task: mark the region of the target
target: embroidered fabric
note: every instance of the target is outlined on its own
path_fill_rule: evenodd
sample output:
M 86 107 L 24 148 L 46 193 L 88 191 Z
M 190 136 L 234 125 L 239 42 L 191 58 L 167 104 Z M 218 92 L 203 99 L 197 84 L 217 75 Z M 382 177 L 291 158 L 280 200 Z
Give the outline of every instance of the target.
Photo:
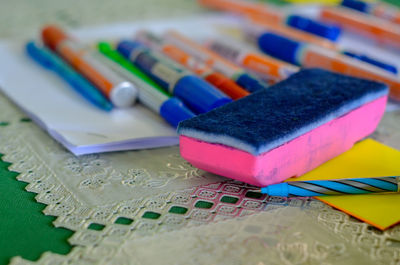
M 185 257 L 192 256 L 192 264 L 210 264 L 207 256 L 198 254 L 211 251 L 217 260 L 230 256 L 225 264 L 233 264 L 238 254 L 243 253 L 243 259 L 238 258 L 237 264 L 247 264 L 245 257 L 255 264 L 270 264 L 335 263 L 338 255 L 316 254 L 317 248 L 329 249 L 329 253 L 343 247 L 350 261 L 360 253 L 376 264 L 397 264 L 400 260 L 400 230 L 398 226 L 383 232 L 356 220 L 318 201 L 308 198 L 289 198 L 269 197 L 255 192 L 251 186 L 203 172 L 191 166 L 179 157 L 177 147 L 74 157 L 33 123 L 29 122 L 16 107 L 1 95 L 0 100 L 0 120 L 9 124 L 0 128 L 0 153 L 5 154 L 2 159 L 12 163 L 10 169 L 21 173 L 17 180 L 28 182 L 26 189 L 37 193 L 37 201 L 47 204 L 44 214 L 57 216 L 54 225 L 68 228 L 76 232 L 69 240 L 71 244 L 78 245 L 67 256 L 45 253 L 38 262 L 42 264 L 68 264 L 72 263 L 95 264 L 99 263 L 144 264 L 140 262 L 158 262 L 180 256 L 176 251 L 184 248 Z M 252 226 L 257 218 L 248 216 L 267 216 L 261 222 L 265 227 L 281 225 L 291 228 L 290 232 L 266 234 L 274 244 L 255 240 L 257 247 L 238 247 L 233 242 L 245 242 L 251 236 L 260 236 L 258 231 L 250 236 L 244 227 Z M 171 253 L 160 254 L 160 260 L 147 257 L 145 248 L 147 244 L 156 250 L 170 246 Z M 311 242 L 314 237 L 314 230 L 326 235 L 326 240 Z M 10 264 L 29 264 L 32 263 L 16 256 Z M 297 239 L 310 235 L 308 244 L 294 239 L 298 235 Z M 174 264 L 183 264 L 184 259 L 177 259 Z M 266 244 L 269 250 L 261 248 Z

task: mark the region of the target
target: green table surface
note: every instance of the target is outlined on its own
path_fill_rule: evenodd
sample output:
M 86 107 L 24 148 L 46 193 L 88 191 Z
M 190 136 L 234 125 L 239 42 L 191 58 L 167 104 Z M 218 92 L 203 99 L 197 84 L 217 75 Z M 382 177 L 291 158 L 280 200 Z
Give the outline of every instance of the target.
M 0 205 L 0 264 L 7 264 L 12 256 L 21 256 L 30 260 L 37 260 L 43 252 L 50 251 L 61 254 L 65 254 L 69 252 L 71 247 L 66 240 L 74 233 L 69 230 L 61 228 L 54 228 L 52 221 L 56 218 L 49 216 L 45 216 L 42 212 L 46 205 L 36 202 L 34 198 L 36 194 L 23 190 L 27 184 L 16 180 L 18 173 L 10 171 L 7 169 L 10 164 L 3 161 L 0 154 L 0 192 L 1 196 Z

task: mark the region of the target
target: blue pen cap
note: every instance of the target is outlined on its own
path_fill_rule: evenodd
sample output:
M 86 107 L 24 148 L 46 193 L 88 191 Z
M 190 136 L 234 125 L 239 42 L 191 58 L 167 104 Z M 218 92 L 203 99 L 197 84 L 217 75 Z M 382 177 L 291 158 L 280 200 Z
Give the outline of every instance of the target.
M 139 48 L 145 48 L 147 47 L 138 42 L 135 42 L 127 40 L 123 40 L 119 42 L 117 46 L 117 51 L 123 55 L 124 57 L 129 59 L 132 52 L 133 51 Z
M 258 40 L 258 44 L 260 49 L 267 54 L 282 60 L 293 64 L 300 65 L 300 63 L 297 58 L 297 55 L 303 44 L 301 42 L 295 41 L 280 35 L 273 33 L 268 32 L 261 35 Z
M 343 54 L 348 56 L 362 61 L 378 67 L 383 69 L 389 72 L 396 74 L 398 73 L 397 67 L 393 65 L 380 61 L 362 54 L 356 54 L 348 51 L 344 51 Z
M 354 9 L 361 12 L 367 13 L 369 12 L 370 4 L 363 1 L 355 0 L 343 0 L 341 3 L 341 5 L 349 8 Z
M 287 20 L 287 24 L 293 27 L 319 36 L 328 39 L 332 41 L 336 41 L 340 35 L 341 31 L 341 30 L 338 26 L 331 24 L 317 21 L 304 17 L 297 15 L 290 15 Z
M 237 77 L 235 82 L 240 86 L 251 93 L 252 93 L 258 90 L 268 88 L 268 85 L 254 77 L 246 73 L 242 73 L 244 74 L 241 74 Z
M 213 86 L 196 76 L 191 75 L 187 75 L 178 80 L 174 88 L 173 95 L 181 99 L 196 113 L 204 113 L 209 111 L 215 108 L 226 104 L 233 101 L 223 93 L 218 90 Z
M 162 104 L 159 111 L 160 111 L 160 115 L 170 124 L 176 128 L 181 121 L 194 117 L 195 115 L 191 110 L 187 108 L 185 104 L 180 100 L 178 98 L 172 97 L 171 97 Z

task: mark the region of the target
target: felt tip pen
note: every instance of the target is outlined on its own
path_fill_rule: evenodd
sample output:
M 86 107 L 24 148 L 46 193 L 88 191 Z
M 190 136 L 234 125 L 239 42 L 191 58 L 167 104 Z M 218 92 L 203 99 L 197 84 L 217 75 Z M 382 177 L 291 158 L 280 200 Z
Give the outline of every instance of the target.
M 215 71 L 204 63 L 198 60 L 178 47 L 172 44 L 164 44 L 162 38 L 150 32 L 144 31 L 140 31 L 135 35 L 135 39 L 154 49 L 158 50 L 171 59 L 182 65 L 191 71 L 200 76 L 205 80 L 214 86 L 234 100 L 241 98 L 250 94 L 250 93 L 238 85 L 232 80 L 224 75 L 220 73 Z
M 185 69 L 176 67 L 168 63 L 160 54 L 155 51 L 151 50 L 139 42 L 125 40 L 118 43 L 117 49 L 124 57 L 128 59 L 136 66 L 149 76 L 171 94 L 183 100 L 194 112 L 199 113 L 207 112 L 215 108 L 223 105 L 232 101 L 232 100 L 213 86 Z
M 268 88 L 268 85 L 263 81 L 252 75 L 248 73 L 243 69 L 228 60 L 186 37 L 179 33 L 175 31 L 169 31 L 165 33 L 164 38 L 166 43 L 175 45 L 195 58 L 201 61 L 206 64 L 212 68 L 217 72 L 221 73 L 237 83 L 237 84 L 251 93 L 256 91 L 262 89 Z
M 340 52 L 343 54 L 370 64 L 374 65 L 392 73 L 397 74 L 397 68 L 393 65 L 376 59 L 366 55 L 352 52 L 348 51 L 340 51 L 338 47 L 334 43 L 322 38 L 294 29 L 286 27 L 284 28 L 279 25 L 268 25 L 268 22 L 263 22 L 259 24 L 261 25 L 256 25 L 248 23 L 245 23 L 243 29 L 246 37 L 251 41 L 257 44 L 262 50 L 262 46 L 269 45 L 268 40 L 268 33 L 276 33 L 291 39 L 304 42 Z
M 370 2 L 358 0 L 343 0 L 341 3 L 342 6 L 350 8 L 361 12 L 370 14 L 375 16 L 389 21 L 393 23 L 400 24 L 400 9 L 394 6 L 387 3 L 377 2 Z
M 193 112 L 187 108 L 185 104 L 179 99 L 175 97 L 172 97 L 166 92 L 156 83 L 122 56 L 122 55 L 112 48 L 110 44 L 105 42 L 102 42 L 97 45 L 99 50 L 105 57 L 105 63 L 112 69 L 129 80 L 136 85 L 139 91 L 138 97 L 141 103 L 150 109 L 159 114 L 169 123 L 174 127 L 178 126 L 179 122 L 196 116 Z
M 272 185 L 261 188 L 260 192 L 272 196 L 279 196 L 286 197 L 299 196 L 303 197 L 314 196 L 340 195 L 363 194 L 390 192 L 399 192 L 399 186 L 400 176 L 390 176 L 388 177 L 366 178 L 345 179 L 323 180 L 299 181 L 290 181 Z
M 314 20 L 303 16 L 292 14 L 288 14 L 279 8 L 263 3 L 257 3 L 249 1 L 239 0 L 198 0 L 199 3 L 204 6 L 210 8 L 225 11 L 241 14 L 247 16 L 257 16 L 264 17 L 264 19 L 276 24 L 282 24 L 328 39 L 335 42 L 341 34 L 341 29 L 335 25 Z
M 217 53 L 225 58 L 238 64 L 248 69 L 261 75 L 265 75 L 270 77 L 278 81 L 288 78 L 291 75 L 299 71 L 299 67 L 287 63 L 266 55 L 264 55 L 245 47 L 245 45 L 231 40 L 214 39 L 208 41 L 206 46 L 211 50 Z
M 32 40 L 26 44 L 25 48 L 28 55 L 36 62 L 46 69 L 53 71 L 56 73 L 70 85 L 71 87 L 88 101 L 97 107 L 101 109 L 106 111 L 110 111 L 113 107 L 111 103 L 90 83 L 67 64 L 60 58 L 55 54 L 48 49 L 35 44 Z
M 390 89 L 390 96 L 396 100 L 400 100 L 400 79 L 396 76 L 376 66 L 368 64 L 356 59 L 338 53 L 334 51 L 317 46 L 304 43 L 293 40 L 280 35 L 271 33 L 265 36 L 265 44 L 261 49 L 266 53 L 270 55 L 293 64 L 308 68 L 313 67 L 318 67 L 340 73 L 385 83 Z
M 352 32 L 357 34 L 362 35 L 371 39 L 378 43 L 390 46 L 397 48 L 400 48 L 400 28 L 398 25 L 376 17 L 358 12 L 347 8 L 335 7 L 326 7 L 321 9 L 320 15 L 321 19 L 338 24 L 345 29 Z
M 42 33 L 42 39 L 45 45 L 58 54 L 74 68 L 89 80 L 93 84 L 117 107 L 129 107 L 135 102 L 138 92 L 135 86 L 110 70 L 106 67 L 96 58 L 97 52 L 88 49 L 69 37 L 59 28 L 55 26 L 48 26 L 43 28 Z

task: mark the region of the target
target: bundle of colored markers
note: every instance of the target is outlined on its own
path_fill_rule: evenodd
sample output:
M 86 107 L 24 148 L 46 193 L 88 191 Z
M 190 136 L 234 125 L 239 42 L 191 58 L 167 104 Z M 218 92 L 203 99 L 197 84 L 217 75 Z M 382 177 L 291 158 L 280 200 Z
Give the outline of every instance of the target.
M 275 7 L 242 0 L 200 0 L 199 3 L 209 8 L 236 13 L 242 16 L 242 26 L 240 30 L 246 42 L 235 40 L 231 37 L 212 39 L 204 43 L 198 43 L 175 31 L 168 31 L 160 36 L 147 31 L 139 31 L 133 39 L 120 41 L 113 44 L 105 42 L 97 43 L 97 50 L 84 46 L 55 26 L 44 27 L 42 31 L 42 45 L 30 41 L 26 46 L 27 54 L 44 67 L 54 71 L 90 102 L 101 109 L 108 111 L 115 107 L 122 108 L 131 107 L 137 99 L 144 105 L 160 115 L 175 128 L 182 121 L 248 95 L 258 90 L 267 88 L 272 84 L 282 80 L 299 71 L 300 67 L 318 67 L 336 72 L 386 83 L 390 88 L 390 95 L 393 99 L 400 100 L 400 80 L 397 75 L 397 68 L 389 63 L 352 51 L 341 51 L 335 43 L 344 29 L 356 32 L 389 46 L 400 47 L 400 39 L 399 12 L 385 10 L 385 6 L 378 6 L 354 0 L 344 0 L 341 7 L 321 7 L 320 20 L 286 12 Z

